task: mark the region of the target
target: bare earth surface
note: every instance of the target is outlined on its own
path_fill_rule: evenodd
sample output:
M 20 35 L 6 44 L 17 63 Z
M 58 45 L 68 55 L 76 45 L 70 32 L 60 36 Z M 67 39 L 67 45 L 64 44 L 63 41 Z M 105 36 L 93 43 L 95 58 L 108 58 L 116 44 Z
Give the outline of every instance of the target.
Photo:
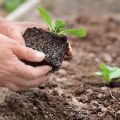
M 79 17 L 68 23 L 71 27 L 80 26 L 85 26 L 88 30 L 88 35 L 86 39 L 82 40 L 74 38 L 70 38 L 71 42 L 74 52 L 74 56 L 71 60 L 67 59 L 63 63 L 62 69 L 57 72 L 52 76 L 51 81 L 45 85 L 41 85 L 40 84 L 38 88 L 34 88 L 30 90 L 19 93 L 10 92 L 12 93 L 6 97 L 4 102 L 1 103 L 0 110 L 1 119 L 12 120 L 71 120 L 120 120 L 120 88 L 112 88 L 105 86 L 104 82 L 99 78 L 93 76 L 93 73 L 99 69 L 97 67 L 99 63 L 103 62 L 107 63 L 111 65 L 120 66 L 120 51 L 119 47 L 120 43 L 120 39 L 119 35 L 120 31 L 120 22 L 116 19 L 112 17 L 96 18 L 98 17 Z

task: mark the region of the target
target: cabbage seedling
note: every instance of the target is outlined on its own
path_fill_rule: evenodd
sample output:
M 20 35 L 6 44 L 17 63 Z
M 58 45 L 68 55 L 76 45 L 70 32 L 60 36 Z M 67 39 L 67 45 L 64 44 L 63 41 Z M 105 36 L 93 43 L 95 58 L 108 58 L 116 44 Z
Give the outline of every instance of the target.
M 114 82 L 119 84 L 120 82 L 120 68 L 118 67 L 112 67 L 105 64 L 100 64 L 99 67 L 101 71 L 96 73 L 94 73 L 98 76 L 99 76 L 103 77 L 106 84 L 110 85 L 111 83 L 115 83 Z
M 67 35 L 68 34 L 76 36 L 82 38 L 86 37 L 87 32 L 86 31 L 84 28 L 76 29 L 66 29 L 66 25 L 67 26 L 65 22 L 64 21 L 59 19 L 55 21 L 53 21 L 51 16 L 48 12 L 48 11 L 43 8 L 39 7 L 38 6 L 38 10 L 41 16 L 45 23 L 47 23 L 47 24 L 49 28 L 50 32 L 54 33 L 58 35 Z

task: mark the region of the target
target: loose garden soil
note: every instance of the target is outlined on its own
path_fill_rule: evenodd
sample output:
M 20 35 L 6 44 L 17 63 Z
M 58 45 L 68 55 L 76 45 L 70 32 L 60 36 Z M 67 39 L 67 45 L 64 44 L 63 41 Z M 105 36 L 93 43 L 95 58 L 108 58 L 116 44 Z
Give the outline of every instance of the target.
M 53 67 L 53 71 L 58 70 L 60 68 L 62 61 L 63 61 L 66 54 L 69 48 L 68 42 L 67 41 L 67 37 L 65 36 L 59 36 L 56 34 L 52 34 L 54 33 L 47 32 L 41 29 L 35 28 L 35 27 L 33 28 L 28 28 L 25 32 L 23 36 L 25 40 L 26 46 L 42 52 L 45 53 L 45 60 L 44 60 L 41 62 L 34 63 L 32 62 L 25 61 L 25 63 L 33 66 L 48 65 L 52 66 Z
M 66 58 L 62 65 L 61 69 L 53 74 L 49 83 L 43 84 L 35 88 L 31 88 L 30 90 L 19 92 L 14 92 L 8 91 L 4 93 L 8 96 L 1 100 L 0 111 L 0 120 L 120 120 L 120 88 L 118 87 L 111 88 L 105 85 L 102 79 L 93 75 L 93 73 L 99 70 L 98 67 L 99 63 L 104 62 L 110 65 L 116 66 L 120 67 L 120 21 L 113 17 L 85 17 L 81 16 L 83 17 L 78 17 L 71 21 L 69 21 L 69 26 L 75 28 L 81 26 L 85 26 L 88 30 L 88 36 L 83 40 L 76 38 L 70 37 L 69 39 L 73 48 L 74 53 L 73 58 Z

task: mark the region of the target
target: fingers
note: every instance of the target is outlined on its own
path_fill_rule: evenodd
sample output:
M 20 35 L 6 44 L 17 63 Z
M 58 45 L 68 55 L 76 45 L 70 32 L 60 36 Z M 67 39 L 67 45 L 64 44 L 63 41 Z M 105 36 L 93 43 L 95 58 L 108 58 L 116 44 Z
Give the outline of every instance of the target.
M 1 39 L 1 44 L 3 44 L 3 48 L 7 48 L 1 52 L 5 54 L 5 59 L 5 60 L 1 62 L 1 68 L 4 68 L 4 66 L 8 66 L 4 69 L 2 70 L 0 78 L 4 79 L 1 81 L 5 86 L 13 90 L 17 91 L 21 89 L 23 89 L 30 86 L 35 85 L 43 81 L 46 81 L 46 77 L 49 71 L 53 70 L 52 69 L 50 66 L 46 66 L 34 67 L 27 65 L 20 61 L 18 58 L 25 59 L 31 61 L 39 62 L 43 60 L 45 57 L 45 55 L 43 53 L 35 51 L 36 50 L 31 49 L 19 44 L 13 40 L 3 35 L 0 35 Z M 6 53 L 7 51 L 8 53 L 7 55 Z M 3 57 L 2 55 L 1 57 Z M 5 53 L 4 52 L 5 50 Z M 5 63 L 2 63 L 3 62 Z
M 51 67 L 46 65 L 38 67 L 34 67 L 27 65 L 26 65 L 20 61 L 16 64 L 18 65 L 14 64 L 16 65 L 13 65 L 13 69 L 12 72 L 18 76 L 19 76 L 25 79 L 30 80 L 37 79 L 41 77 L 46 75 L 47 73 L 48 75 L 48 71 L 49 72 L 53 69 Z
M 31 87 L 39 85 L 39 84 L 47 82 L 49 80 L 49 76 L 45 76 L 41 77 L 37 79 L 29 81 L 27 80 L 21 80 L 23 81 L 17 80 L 19 82 L 14 83 L 22 89 L 25 89 Z
M 23 59 L 34 62 L 39 62 L 43 60 L 44 60 L 45 56 L 43 53 L 39 52 L 36 51 L 30 48 L 28 48 L 22 45 L 18 44 L 15 42 L 13 42 L 13 40 L 8 38 L 9 37 L 3 36 L 2 37 L 6 40 L 11 41 L 13 43 L 14 43 L 12 47 L 13 51 L 19 59 Z M 69 49 L 67 53 L 68 56 L 72 56 L 72 52 L 73 54 L 71 46 L 69 43 Z
M 21 79 L 19 77 L 15 79 L 17 80 L 14 81 L 12 80 L 6 83 L 5 86 L 10 89 L 14 91 L 18 91 L 27 89 L 31 87 L 39 85 L 40 83 L 44 83 L 48 81 L 50 77 L 50 75 L 46 75 L 48 76 L 44 76 L 35 80 L 30 81 Z
M 25 87 L 23 88 L 28 88 L 34 86 L 36 86 L 42 83 L 46 83 L 50 78 L 50 75 L 47 75 L 36 79 L 29 82 L 26 82 L 23 86 Z
M 43 66 L 35 68 L 34 68 L 30 66 L 24 65 L 25 64 L 21 62 L 21 64 L 13 64 L 12 68 L 9 70 L 11 70 L 10 74 L 7 75 L 10 77 L 5 78 L 4 83 L 3 81 L 4 85 L 5 86 L 10 89 L 16 91 L 23 90 L 28 88 L 39 84 L 40 83 L 46 82 L 48 79 L 48 72 L 51 71 L 52 68 L 48 66 Z M 22 66 L 23 64 L 24 66 L 24 67 Z
M 48 66 L 48 67 L 46 66 L 42 67 L 41 66 L 40 70 L 38 66 L 37 71 L 35 68 L 33 72 L 32 70 L 30 71 L 23 71 L 28 69 L 23 69 L 22 71 L 22 67 L 20 71 L 20 69 L 13 69 L 16 71 L 12 72 L 14 71 L 10 71 L 15 75 L 11 77 L 9 77 L 7 78 L 5 84 L 5 86 L 12 90 L 16 91 L 23 90 L 27 89 L 28 88 L 39 84 L 47 81 L 49 77 L 48 72 L 52 69 Z M 22 66 L 17 65 L 19 66 L 18 68 Z
M 17 41 L 22 44 L 25 44 L 24 41 L 22 34 L 19 32 L 19 27 L 15 24 L 13 23 L 15 22 L 10 22 L 6 21 L 2 27 L 0 32 L 2 32 L 0 33 L 8 37 L 9 38 L 13 39 L 13 40 Z M 6 24 L 5 25 L 5 23 L 6 23 Z
M 11 90 L 15 91 L 19 91 L 20 89 L 18 86 L 11 82 L 7 82 L 5 85 L 5 87 L 9 88 Z
M 72 56 L 73 53 L 72 48 L 69 42 L 69 49 L 67 53 L 68 56 Z
M 22 33 L 28 28 L 36 27 L 37 28 L 41 28 L 46 31 L 48 31 L 48 27 L 46 27 L 46 26 L 42 24 L 42 25 L 37 23 L 31 22 L 22 22 L 17 24 L 21 25 L 20 26 L 20 30 Z M 69 49 L 67 53 L 68 56 L 72 56 L 73 51 L 72 50 L 70 43 L 69 45 Z
M 39 62 L 44 60 L 45 58 L 45 57 L 44 53 L 34 50 L 31 48 L 25 47 L 27 46 L 22 45 L 11 39 L 5 36 L 0 34 L 0 37 L 3 38 L 4 44 L 6 40 L 6 44 L 8 44 L 8 45 L 16 56 L 20 59 L 23 59 L 34 62 Z
M 16 23 L 20 26 L 20 30 L 22 34 L 27 28 L 37 27 L 35 28 L 41 28 L 46 31 L 48 30 L 48 27 L 44 25 L 39 23 L 29 22 L 19 22 L 21 23 Z
M 20 43 L 21 44 L 25 45 L 25 43 L 24 39 L 22 35 L 19 31 L 11 31 L 8 36 L 10 38 Z
M 44 60 L 45 58 L 45 57 L 44 53 L 34 50 L 31 48 L 29 48 L 25 46 L 18 44 L 17 44 L 12 47 L 13 51 L 15 54 L 19 59 L 22 59 L 34 62 L 39 62 Z

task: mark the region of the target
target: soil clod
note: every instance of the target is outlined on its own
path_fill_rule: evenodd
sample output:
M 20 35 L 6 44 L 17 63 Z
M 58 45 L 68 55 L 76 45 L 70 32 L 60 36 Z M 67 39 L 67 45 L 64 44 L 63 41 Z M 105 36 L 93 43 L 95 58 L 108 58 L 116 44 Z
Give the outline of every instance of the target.
M 68 47 L 67 37 L 65 36 L 59 36 L 55 34 L 48 32 L 45 31 L 41 29 L 38 29 L 34 27 L 35 28 L 28 28 L 25 32 L 23 36 L 25 40 L 26 46 L 34 49 L 35 50 L 42 51 L 46 56 L 44 61 L 36 63 L 25 61 L 23 61 L 27 64 L 34 66 L 45 65 L 49 65 L 53 67 L 53 71 L 58 70 L 60 66 L 62 61 L 63 61 L 66 54 L 68 50 L 69 45 Z

